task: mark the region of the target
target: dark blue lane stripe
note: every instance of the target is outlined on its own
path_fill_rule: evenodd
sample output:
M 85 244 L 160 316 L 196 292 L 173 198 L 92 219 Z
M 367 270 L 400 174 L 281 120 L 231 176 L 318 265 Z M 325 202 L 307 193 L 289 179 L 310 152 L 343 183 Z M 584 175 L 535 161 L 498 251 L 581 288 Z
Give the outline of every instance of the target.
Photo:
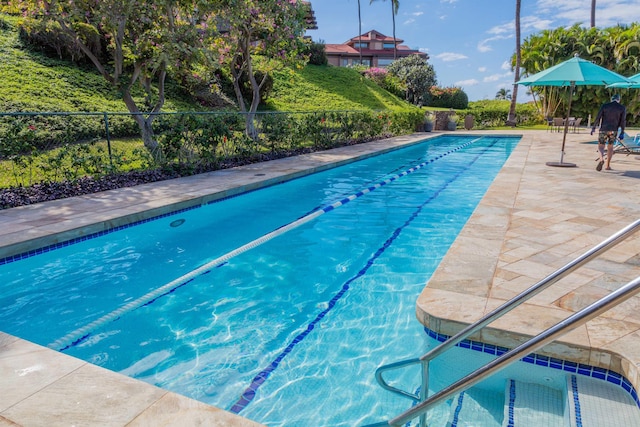
M 577 382 L 577 378 L 574 374 L 571 377 L 571 382 L 573 402 L 574 406 L 576 427 L 582 427 L 581 406 L 579 398 L 579 392 Z
M 515 423 L 515 411 L 514 411 L 516 396 L 516 388 L 515 381 L 511 378 L 509 386 L 509 393 L 508 416 L 508 422 L 507 427 L 514 427 Z
M 464 391 L 459 394 L 457 401 L 457 404 L 454 412 L 454 416 L 450 427 L 457 427 L 461 410 L 462 410 L 465 393 Z
M 296 336 L 276 358 L 268 366 L 255 376 L 251 383 L 245 390 L 240 397 L 233 405 L 229 411 L 238 414 L 256 397 L 256 391 L 262 386 L 269 376 L 278 366 L 287 354 L 313 330 L 315 326 L 335 305 L 344 295 L 349 289 L 349 284 L 363 276 L 374 263 L 396 239 L 400 234 L 420 213 L 428 204 L 439 196 L 449 185 L 455 181 L 479 159 L 481 155 L 495 145 L 498 141 L 494 141 L 477 154 L 465 169 L 460 171 L 443 184 L 437 191 L 418 207 L 405 222 L 402 226 L 398 227 L 392 234 L 367 262 L 365 266 L 354 276 L 346 281 L 339 292 L 331 299 L 327 308 L 317 315 L 315 319 L 311 321 L 305 330 Z M 402 174 L 409 174 L 412 168 Z M 448 154 L 459 149 L 454 149 L 447 153 Z M 429 161 L 422 164 L 430 163 Z M 442 155 L 437 158 L 444 157 Z

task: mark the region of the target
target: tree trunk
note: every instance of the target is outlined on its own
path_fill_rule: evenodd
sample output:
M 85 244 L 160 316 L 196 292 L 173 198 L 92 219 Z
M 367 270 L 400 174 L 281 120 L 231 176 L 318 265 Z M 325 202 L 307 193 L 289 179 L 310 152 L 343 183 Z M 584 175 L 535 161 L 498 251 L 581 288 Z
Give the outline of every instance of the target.
M 153 156 L 154 160 L 159 161 L 162 157 L 159 145 L 155 139 L 152 125 L 155 115 L 151 114 L 145 118 L 143 113 L 140 111 L 132 97 L 128 89 L 123 91 L 123 99 L 127 107 L 133 118 L 138 125 L 144 145 Z
M 253 91 L 252 96 L 252 101 L 249 110 L 248 114 L 246 116 L 246 134 L 253 140 L 257 140 L 259 135 L 257 130 L 255 126 L 255 117 L 260 101 L 260 91 L 265 81 L 266 81 L 267 75 L 265 74 L 262 81 L 258 84 L 252 72 L 249 77 Z
M 359 64 L 362 65 L 362 32 L 361 27 L 362 29 L 361 18 L 361 9 L 360 0 L 358 0 L 358 14 L 359 28 L 358 32 L 359 36 Z
M 397 56 L 396 33 L 395 17 L 397 8 L 395 7 L 396 3 L 394 2 L 397 0 L 391 0 L 392 10 L 392 15 L 393 31 L 394 51 L 394 60 L 396 60 Z
M 595 27 L 595 23 L 596 5 L 596 0 L 592 0 L 591 3 L 591 28 L 593 28 Z
M 520 79 L 521 57 L 521 47 L 520 43 L 521 35 L 520 20 L 521 0 L 516 0 L 516 13 L 515 20 L 516 42 L 516 59 L 513 88 L 510 108 L 506 124 L 509 126 L 515 127 L 516 123 L 516 107 L 518 87 L 517 83 Z
M 259 84 L 254 76 L 252 61 L 250 54 L 249 40 L 251 39 L 250 34 L 246 34 L 239 46 L 239 51 L 231 66 L 231 71 L 233 78 L 233 84 L 239 107 L 245 115 L 245 134 L 253 140 L 258 140 L 258 133 L 255 124 L 255 116 L 260 100 L 260 91 L 268 76 L 266 73 Z M 245 71 L 252 89 L 252 100 L 248 110 L 242 94 L 241 85 L 242 76 Z
M 113 64 L 114 68 L 113 75 L 108 72 L 104 65 L 86 44 L 82 42 L 78 34 L 61 19 L 57 21 L 66 33 L 72 36 L 82 51 L 90 60 L 105 80 L 115 87 L 120 89 L 124 103 L 138 125 L 145 146 L 156 161 L 161 160 L 162 154 L 154 135 L 152 124 L 156 114 L 150 114 L 146 119 L 141 112 L 131 94 L 131 88 L 135 83 L 142 73 L 140 64 L 134 64 L 134 71 L 128 84 L 124 87 L 120 86 L 120 80 L 124 66 L 123 41 L 125 30 L 125 21 L 123 17 L 119 23 L 116 39 L 116 47 L 113 54 L 114 55 Z M 166 69 L 165 64 L 161 65 L 158 76 L 158 99 L 151 113 L 161 112 L 165 99 L 165 89 Z M 151 80 L 148 76 L 141 80 L 147 94 L 147 101 L 150 105 Z

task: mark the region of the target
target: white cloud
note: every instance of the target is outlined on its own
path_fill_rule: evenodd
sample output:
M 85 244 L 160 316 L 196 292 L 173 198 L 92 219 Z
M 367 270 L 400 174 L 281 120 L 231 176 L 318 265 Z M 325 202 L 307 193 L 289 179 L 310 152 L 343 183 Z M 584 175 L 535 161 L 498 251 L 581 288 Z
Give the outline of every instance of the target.
M 445 3 L 452 4 L 457 2 L 459 0 L 440 0 L 441 3 Z
M 514 34 L 510 34 L 508 35 L 501 36 L 503 35 L 501 35 L 485 39 L 480 41 L 477 48 L 479 52 L 487 52 L 493 50 L 493 49 L 490 44 L 491 42 L 499 40 L 509 39 L 514 37 Z M 514 48 L 515 50 L 515 46 L 514 44 Z
M 552 19 L 544 19 L 538 16 L 529 16 L 521 18 L 521 32 L 527 32 L 531 31 L 536 32 L 543 30 L 552 28 Z M 515 32 L 515 25 L 514 30 Z
M 468 80 L 463 80 L 455 82 L 453 86 L 462 87 L 474 86 L 479 84 L 479 81 L 475 79 L 466 79 Z
M 483 80 L 484 83 L 495 82 L 500 80 L 504 78 L 512 76 L 512 72 L 508 72 L 508 73 L 499 74 L 495 74 L 488 76 L 486 76 Z
M 513 33 L 515 30 L 515 26 L 514 21 L 511 21 L 511 22 L 497 26 L 495 26 L 488 30 L 487 33 L 492 34 L 496 34 Z
M 420 16 L 424 14 L 424 12 L 420 11 L 421 12 L 415 12 L 411 14 L 414 16 Z
M 485 72 L 487 71 L 487 67 L 481 66 L 483 67 L 479 67 L 478 70 L 480 72 Z
M 441 20 L 445 20 L 447 17 L 447 15 L 442 15 L 438 18 Z
M 553 27 L 574 25 L 576 23 L 581 23 L 585 26 L 589 26 L 591 20 L 590 5 L 580 0 L 565 0 L 561 2 L 556 0 L 538 0 L 536 6 L 539 14 L 544 16 L 549 19 L 553 19 Z M 607 27 L 622 23 L 626 24 L 640 20 L 640 8 L 637 1 L 633 0 L 600 0 L 596 2 L 596 11 L 595 18 L 597 27 Z
M 465 59 L 469 58 L 466 55 L 457 53 L 449 52 L 444 52 L 436 56 L 436 58 L 442 60 L 443 62 L 447 62 Z
M 484 77 L 483 82 L 485 83 L 497 81 L 501 79 L 502 77 L 502 75 L 498 74 L 494 74 L 489 76 Z
M 403 25 L 407 25 L 412 23 L 415 22 L 415 19 L 411 18 L 409 19 L 405 21 L 404 21 Z
M 429 49 L 427 48 L 418 48 L 417 50 L 424 53 L 429 53 Z
M 478 51 L 483 53 L 488 52 L 492 50 L 491 46 L 490 46 L 485 42 L 487 41 L 479 41 L 477 49 Z
M 546 29 L 552 28 L 552 19 L 544 19 L 539 16 L 522 16 L 520 22 L 521 32 L 540 31 Z M 515 20 L 510 21 L 510 22 L 492 27 L 487 32 L 488 34 L 497 35 L 502 35 L 507 34 L 512 36 L 515 32 Z
M 509 61 L 504 61 L 502 65 L 501 64 L 501 69 L 506 70 L 512 71 L 511 70 L 511 62 Z

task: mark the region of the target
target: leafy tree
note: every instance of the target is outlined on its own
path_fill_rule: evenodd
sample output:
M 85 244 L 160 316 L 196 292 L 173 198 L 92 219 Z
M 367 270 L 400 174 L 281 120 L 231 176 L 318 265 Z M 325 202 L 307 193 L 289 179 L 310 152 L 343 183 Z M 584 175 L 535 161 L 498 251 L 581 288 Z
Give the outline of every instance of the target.
M 624 76 L 629 76 L 636 73 L 640 65 L 640 24 L 636 23 L 627 26 L 619 25 L 602 29 L 581 27 L 578 23 L 568 28 L 558 28 L 554 30 L 546 30 L 529 36 L 522 45 L 522 70 L 524 75 L 534 74 L 577 55 L 596 64 L 614 71 Z M 601 86 L 577 86 L 573 98 L 572 111 L 577 116 L 587 117 L 590 113 L 594 118 L 600 105 L 609 99 L 612 89 Z M 568 100 L 568 88 L 544 87 L 532 87 L 532 93 L 542 116 L 553 117 L 561 106 Z M 629 115 L 636 116 L 640 113 L 640 103 L 636 96 L 627 96 L 625 104 Z M 516 63 L 513 55 L 512 64 Z
M 502 88 L 497 91 L 495 98 L 497 100 L 511 100 L 512 98 L 510 89 Z
M 234 90 L 240 110 L 245 113 L 246 123 L 246 135 L 253 139 L 258 137 L 254 121 L 256 112 L 260 102 L 260 91 L 268 80 L 270 73 L 285 66 L 302 65 L 304 61 L 301 55 L 306 45 L 303 35 L 306 29 L 305 16 L 307 6 L 300 1 L 282 0 L 219 0 L 218 18 L 224 23 L 220 36 L 215 40 L 214 49 L 221 54 L 221 62 L 225 63 L 231 72 Z M 252 92 L 252 97 L 248 106 L 242 94 L 242 81 L 248 79 Z M 258 55 L 266 59 L 261 62 L 260 77 L 256 71 L 254 61 Z
M 27 16 L 45 23 L 54 23 L 75 42 L 77 47 L 90 61 L 102 76 L 122 93 L 122 99 L 139 127 L 145 145 L 157 159 L 160 155 L 151 127 L 156 114 L 162 109 L 165 99 L 165 79 L 171 67 L 179 68 L 196 57 L 200 46 L 207 33 L 204 18 L 213 2 L 199 3 L 186 1 L 180 2 L 169 0 L 139 0 L 135 1 L 117 0 L 81 1 L 41 0 L 8 0 L 9 4 L 20 9 Z M 149 114 L 144 114 L 132 95 L 132 90 L 137 83 L 146 90 L 145 108 Z M 95 50 L 93 39 L 88 34 L 97 35 L 106 49 L 98 54 Z
M 429 89 L 437 83 L 436 76 L 433 66 L 428 63 L 427 60 L 417 55 L 410 55 L 410 56 L 398 59 L 387 67 L 388 72 L 397 77 L 406 87 L 405 99 L 410 102 L 416 105 L 424 105 L 429 99 Z
M 393 36 L 394 44 L 394 61 L 397 57 L 396 34 L 395 16 L 397 15 L 399 7 L 399 0 L 390 0 L 392 11 Z M 370 4 L 373 4 L 372 3 L 377 0 L 370 0 Z M 387 0 L 383 0 L 381 1 L 385 1 Z

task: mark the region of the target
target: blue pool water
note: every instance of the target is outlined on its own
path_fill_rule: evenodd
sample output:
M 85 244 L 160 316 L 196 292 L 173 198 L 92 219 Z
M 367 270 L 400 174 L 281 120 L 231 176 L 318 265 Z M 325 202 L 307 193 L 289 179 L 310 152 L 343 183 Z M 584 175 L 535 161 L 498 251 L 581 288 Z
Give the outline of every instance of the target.
M 349 426 L 374 422 L 397 415 L 411 403 L 384 391 L 375 383 L 374 370 L 383 364 L 420 355 L 435 344 L 415 318 L 416 298 L 517 143 L 519 138 L 443 136 L 406 148 L 148 222 L 0 266 L 0 330 L 51 347 L 87 361 L 234 412 L 269 426 L 319 425 Z M 463 349 L 456 349 L 453 355 L 435 363 L 433 370 L 443 372 L 432 381 L 434 389 L 470 370 Z M 230 252 L 323 208 L 322 215 L 235 256 L 226 257 Z M 416 372 L 407 372 L 401 381 L 414 382 Z M 497 380 L 492 392 L 502 393 L 503 380 Z M 190 275 L 193 270 L 208 264 L 202 274 Z M 171 285 L 158 295 L 153 290 Z

